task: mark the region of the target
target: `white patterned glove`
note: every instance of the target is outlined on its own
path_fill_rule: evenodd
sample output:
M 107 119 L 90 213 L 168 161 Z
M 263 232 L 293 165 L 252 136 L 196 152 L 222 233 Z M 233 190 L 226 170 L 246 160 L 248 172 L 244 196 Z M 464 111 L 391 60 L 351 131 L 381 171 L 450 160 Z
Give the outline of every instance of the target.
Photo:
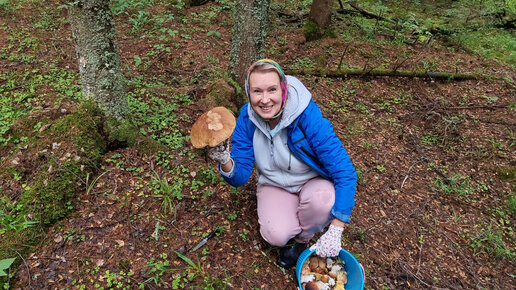
M 212 160 L 219 162 L 222 164 L 226 164 L 230 159 L 230 148 L 229 141 L 227 140 L 210 149 L 208 155 Z
M 331 257 L 338 256 L 340 251 L 342 247 L 342 236 L 343 228 L 338 226 L 330 225 L 326 233 L 321 236 L 316 243 L 316 254 L 321 257 Z

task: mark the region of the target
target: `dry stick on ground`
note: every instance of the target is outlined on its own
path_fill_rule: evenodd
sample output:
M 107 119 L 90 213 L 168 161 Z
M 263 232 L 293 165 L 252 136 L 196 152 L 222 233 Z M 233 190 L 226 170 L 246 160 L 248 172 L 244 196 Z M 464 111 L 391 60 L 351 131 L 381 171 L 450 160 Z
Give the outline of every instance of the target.
M 472 116 L 468 113 L 466 113 L 465 116 L 471 120 L 475 122 L 477 121 L 485 123 L 501 125 L 509 127 L 514 127 L 516 130 L 516 123 L 503 122 L 503 121 L 487 119 L 476 118 Z
M 396 71 L 394 72 L 398 71 L 399 68 L 408 60 L 412 58 L 413 57 L 407 57 L 405 58 L 400 62 L 395 65 L 393 69 L 393 71 Z
M 27 265 L 26 261 L 21 254 L 17 251 L 15 251 L 18 256 L 20 257 L 23 262 L 23 263 L 27 269 L 27 273 L 29 277 L 28 282 L 29 280 L 29 285 L 27 285 L 31 288 L 29 289 L 34 289 L 34 288 L 31 284 L 32 277 L 29 266 Z
M 376 19 L 381 21 L 385 21 L 393 23 L 396 23 L 396 21 L 389 19 L 384 17 L 367 11 L 361 8 L 355 3 L 347 3 L 361 14 L 368 18 Z
M 415 162 L 408 170 L 405 176 L 405 178 L 404 178 L 400 187 L 400 191 L 402 190 L 405 183 L 408 178 L 411 171 L 414 166 L 420 163 L 422 163 L 421 159 L 420 161 Z
M 346 46 L 342 54 L 338 65 L 337 70 L 340 70 L 341 68 L 342 63 L 344 55 L 346 54 L 349 47 L 351 43 L 350 41 Z
M 418 256 L 418 263 L 417 268 L 416 275 L 419 275 L 421 266 L 422 249 L 424 244 L 424 242 L 421 242 L 420 244 Z
M 411 278 L 425 285 L 426 287 L 431 288 L 432 288 L 430 284 L 427 283 L 423 280 L 424 279 L 419 277 L 420 275 L 412 273 L 405 265 L 401 259 L 399 259 L 398 257 L 397 262 L 400 267 L 405 273 L 398 274 L 397 277 L 402 277 Z
M 482 109 L 494 110 L 497 109 L 505 109 L 509 107 L 510 105 L 506 104 L 508 105 L 485 105 L 467 106 L 462 106 L 448 107 L 445 109 L 452 110 L 463 110 Z

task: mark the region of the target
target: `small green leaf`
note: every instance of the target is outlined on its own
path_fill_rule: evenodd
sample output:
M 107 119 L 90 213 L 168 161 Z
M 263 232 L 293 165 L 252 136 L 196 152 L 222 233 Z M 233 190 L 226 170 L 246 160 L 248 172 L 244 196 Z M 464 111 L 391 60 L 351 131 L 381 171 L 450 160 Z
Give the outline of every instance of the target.
M 142 62 L 142 59 L 138 56 L 134 56 L 134 60 L 135 66 L 139 66 Z
M 216 31 L 212 31 L 214 30 L 207 32 L 207 36 L 209 37 L 210 36 L 214 36 L 218 38 L 221 38 L 222 37 L 220 32 Z
M 16 258 L 8 258 L 10 259 L 6 259 L 0 260 L 0 277 L 5 276 L 7 276 L 7 273 L 3 270 L 7 270 L 9 268 Z

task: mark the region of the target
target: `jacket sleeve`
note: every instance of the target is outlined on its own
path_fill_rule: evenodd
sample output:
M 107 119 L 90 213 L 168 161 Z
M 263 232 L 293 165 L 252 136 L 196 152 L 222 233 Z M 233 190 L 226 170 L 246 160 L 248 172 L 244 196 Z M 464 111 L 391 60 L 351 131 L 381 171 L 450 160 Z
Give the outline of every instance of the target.
M 351 212 L 355 204 L 354 197 L 356 190 L 357 175 L 350 159 L 340 140 L 335 133 L 332 125 L 329 120 L 323 118 L 319 107 L 312 101 L 300 118 L 301 125 L 304 130 L 309 143 L 317 158 L 328 173 L 335 186 L 335 202 L 332 211 L 333 218 L 337 218 L 349 224 Z
M 236 126 L 233 132 L 231 144 L 232 145 L 231 152 L 231 156 L 234 165 L 230 173 L 223 172 L 219 163 L 219 171 L 226 182 L 233 186 L 237 187 L 246 184 L 250 177 L 254 166 L 254 151 L 253 146 L 254 124 L 251 123 L 247 110 L 248 104 L 247 104 L 242 107 L 236 123 Z

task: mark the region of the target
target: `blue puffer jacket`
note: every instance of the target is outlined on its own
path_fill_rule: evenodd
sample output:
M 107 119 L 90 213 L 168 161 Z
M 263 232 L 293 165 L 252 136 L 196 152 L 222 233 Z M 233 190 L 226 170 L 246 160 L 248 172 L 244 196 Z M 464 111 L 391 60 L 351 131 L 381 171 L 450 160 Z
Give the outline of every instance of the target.
M 329 120 L 323 118 L 320 109 L 311 99 L 310 102 L 304 111 L 287 127 L 288 145 L 292 153 L 316 171 L 323 177 L 333 182 L 335 186 L 336 195 L 332 213 L 333 217 L 349 224 L 351 212 L 354 206 L 354 196 L 356 189 L 356 182 L 357 178 L 355 170 L 346 151 L 337 137 Z M 230 175 L 221 174 L 225 180 L 233 186 L 240 186 L 246 184 L 250 177 L 255 163 L 253 144 L 253 135 L 256 128 L 249 118 L 248 103 L 242 107 L 233 134 L 231 156 L 234 161 L 234 167 Z

